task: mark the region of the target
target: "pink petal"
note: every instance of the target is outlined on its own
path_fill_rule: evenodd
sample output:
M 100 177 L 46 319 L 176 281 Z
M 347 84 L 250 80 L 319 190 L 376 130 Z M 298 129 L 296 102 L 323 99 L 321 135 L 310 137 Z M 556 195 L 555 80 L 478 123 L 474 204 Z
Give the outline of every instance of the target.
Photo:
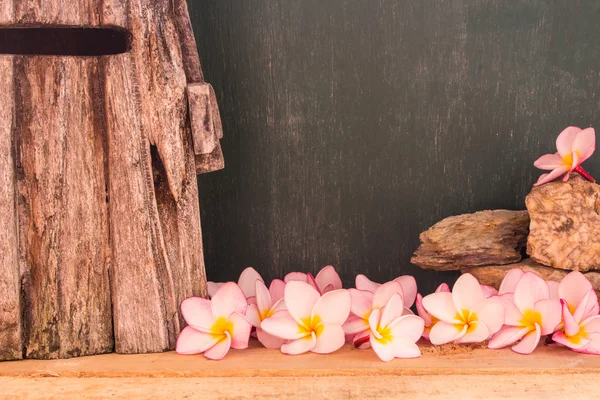
M 323 329 L 317 336 L 315 345 L 310 351 L 314 353 L 323 354 L 329 354 L 341 348 L 345 343 L 345 336 L 342 327 L 338 324 L 326 323 L 322 323 L 321 326 Z
M 296 355 L 303 354 L 311 350 L 315 346 L 316 342 L 316 336 L 313 331 L 312 335 L 307 336 L 304 338 L 291 341 L 282 345 L 281 348 L 281 352 L 285 354 Z
M 251 324 L 255 327 L 260 327 L 261 323 L 261 317 L 258 308 L 259 307 L 255 304 L 250 304 L 246 312 L 246 317 Z
M 581 323 L 581 327 L 582 325 L 588 333 L 600 333 L 600 318 L 599 314 L 594 316 L 590 317 L 585 320 Z
M 566 174 L 563 178 L 563 182 L 567 182 L 570 177 L 571 173 L 579 164 L 579 158 L 577 153 L 573 151 L 572 156 L 572 163 L 569 169 Z
M 467 330 L 466 324 L 462 330 L 457 329 L 456 325 L 447 323 L 443 321 L 439 321 L 432 327 L 429 336 L 431 343 L 435 345 L 440 345 L 453 342 L 458 340 L 466 334 Z
M 212 297 L 217 291 L 220 287 L 224 285 L 224 283 L 214 282 L 208 281 L 207 284 L 207 289 L 209 297 Z
M 524 337 L 524 335 L 529 332 L 529 328 L 525 328 L 514 326 L 505 326 L 493 336 L 490 340 L 488 344 L 488 348 L 493 349 L 497 349 L 506 347 L 513 344 Z
M 518 268 L 513 268 L 506 274 L 500 286 L 499 291 L 500 295 L 507 293 L 514 293 L 516 287 L 518 283 L 525 273 L 522 269 Z
M 288 312 L 282 311 L 275 314 L 271 317 L 263 320 L 260 326 L 266 333 L 287 340 L 294 340 L 303 338 L 307 336 L 306 331 L 299 325 L 295 319 L 290 316 Z
M 533 309 L 536 302 L 546 299 L 549 299 L 549 289 L 546 283 L 542 278 L 535 274 L 530 272 L 526 272 L 516 286 L 514 296 L 514 301 L 521 312 Z
M 372 308 L 381 308 L 385 306 L 389 301 L 393 294 L 397 293 L 403 298 L 403 290 L 401 285 L 397 282 L 392 281 L 384 284 L 379 287 L 374 293 L 373 297 Z
M 299 272 L 292 272 L 287 274 L 284 278 L 284 282 L 287 283 L 291 281 L 299 281 L 307 283 L 308 279 L 307 274 Z
M 559 300 L 560 299 L 558 291 L 559 289 L 559 282 L 549 280 L 549 281 L 546 282 L 548 286 L 550 294 L 550 298 L 555 300 Z
M 424 328 L 424 323 L 423 319 L 417 316 L 411 315 L 407 315 L 396 319 L 387 326 L 391 329 L 391 334 L 394 338 L 400 336 L 408 339 L 413 342 L 417 342 L 422 335 Z
M 357 334 L 353 337 L 352 342 L 354 346 L 360 349 L 367 349 L 371 347 L 370 340 L 370 330 L 368 329 L 365 331 Z
M 223 359 L 228 352 L 231 347 L 231 338 L 228 332 L 225 332 L 226 334 L 225 338 L 221 339 L 218 343 L 204 352 L 204 356 L 209 359 L 215 360 L 219 360 Z
M 278 300 L 272 305 L 271 310 L 274 314 L 275 313 L 279 311 L 283 311 L 283 310 L 287 311 L 287 308 L 285 303 L 284 298 L 282 298 Z
M 581 132 L 581 128 L 571 126 L 564 129 L 559 135 L 556 142 L 556 146 L 559 153 L 561 157 L 568 155 L 570 155 L 573 150 L 573 146 L 576 140 L 578 133 Z
M 452 297 L 454 304 L 456 310 L 473 310 L 485 299 L 479 283 L 473 275 L 468 273 L 460 276 L 456 282 L 452 290 Z
M 272 303 L 271 296 L 269 291 L 263 281 L 257 281 L 255 282 L 256 304 L 262 316 L 271 309 Z
M 454 342 L 459 344 L 472 343 L 478 343 L 482 342 L 486 340 L 491 336 L 490 332 L 484 323 L 477 321 L 471 323 L 469 328 L 466 334 Z
M 379 325 L 380 327 L 381 313 L 382 315 L 381 309 L 376 308 L 378 309 L 373 309 L 373 310 L 370 315 L 368 320 L 369 324 L 369 327 L 372 333 L 376 335 L 376 336 L 379 335 L 378 331 Z
M 435 293 L 444 292 L 451 292 L 449 285 L 447 283 L 443 283 L 438 286 L 438 287 L 435 291 Z
M 590 289 L 586 295 L 582 299 L 576 309 L 573 315 L 576 321 L 582 321 L 592 316 L 598 315 L 599 311 L 598 297 L 594 289 Z
M 559 290 L 558 290 L 560 299 L 564 299 L 572 309 L 576 309 L 583 298 L 593 287 L 587 278 L 579 271 L 573 271 L 563 278 L 559 285 Z
M 419 293 L 416 298 L 416 307 L 418 315 L 424 320 L 424 322 L 425 326 L 429 327 L 431 325 L 432 321 L 430 316 L 425 309 L 422 304 L 423 296 Z
M 347 320 L 350 313 L 351 305 L 351 296 L 347 289 L 339 289 L 324 294 L 316 303 L 312 311 L 311 318 L 318 316 L 320 317 L 322 322 L 325 323 L 336 324 L 340 326 Z
M 177 340 L 176 351 L 179 354 L 187 355 L 192 354 L 200 354 L 216 344 L 219 340 L 219 338 L 215 338 L 211 334 L 198 331 L 189 326 L 181 331 Z
M 274 303 L 281 299 L 283 299 L 284 295 L 285 287 L 285 282 L 279 279 L 274 279 L 271 283 L 269 289 L 269 290 L 271 297 L 271 301 Z
M 372 309 L 372 305 L 373 293 L 368 291 L 355 289 L 348 289 L 351 297 L 351 310 L 352 314 L 362 318 L 367 318 L 370 313 Z
M 536 303 L 534 307 L 534 312 L 539 312 L 542 318 L 541 328 L 541 335 L 548 335 L 554 332 L 556 327 L 560 324 L 562 317 L 561 310 L 561 306 L 559 301 L 550 299 L 545 299 L 547 300 L 542 300 Z
M 547 174 L 543 174 L 534 185 L 535 186 L 539 186 L 541 185 L 552 181 L 569 171 L 569 167 L 565 166 L 561 166 L 553 170 L 551 173 Z
M 417 345 L 406 338 L 402 337 L 395 337 L 389 342 L 385 343 L 385 344 L 377 340 L 375 336 L 371 335 L 370 342 L 375 352 L 382 361 L 390 361 L 397 357 L 400 358 L 415 358 L 420 357 L 421 353 Z
M 570 311 L 567 303 L 563 300 L 561 300 L 562 310 L 562 319 L 564 323 L 564 329 L 567 336 L 572 336 L 576 334 L 580 331 L 580 327 L 578 322 L 574 319 Z
M 221 317 L 228 318 L 232 313 L 236 312 L 243 315 L 247 308 L 247 302 L 246 297 L 238 285 L 232 282 L 228 282 L 223 285 L 215 294 L 212 298 L 212 305 L 213 315 L 217 318 Z
M 580 338 L 577 344 L 573 342 L 566 336 L 564 332 L 558 331 L 552 335 L 552 338 L 555 342 L 575 350 L 577 349 L 581 349 L 589 345 L 591 340 L 586 338 Z
M 456 324 L 461 323 L 461 319 L 457 319 L 457 311 L 454 305 L 452 293 L 444 292 L 429 294 L 423 298 L 423 305 L 426 311 L 431 315 L 435 317 L 439 320 L 444 321 L 450 324 Z
M 311 273 L 307 273 L 307 283 L 314 288 L 320 293 L 318 294 L 323 294 L 322 290 L 321 289 L 317 284 L 315 279 Z
M 521 325 L 521 321 L 524 317 L 522 312 L 518 309 L 513 300 L 508 298 L 500 298 L 501 303 L 504 308 L 504 324 L 509 326 L 513 326 L 520 327 Z
M 260 327 L 256 329 L 257 338 L 260 342 L 265 348 L 272 349 L 279 349 L 285 342 L 285 340 L 281 339 L 266 332 Z
M 380 322 L 379 322 L 381 326 L 386 327 L 393 321 L 401 317 L 403 312 L 403 301 L 401 297 L 398 293 L 394 293 L 386 305 L 383 307 Z
M 598 333 L 593 333 L 589 335 L 589 343 L 584 347 L 580 349 L 573 349 L 574 351 L 585 354 L 590 354 L 599 355 L 600 353 L 600 334 Z
M 258 272 L 251 267 L 247 267 L 247 268 L 243 270 L 238 280 L 238 284 L 240 288 L 246 297 L 251 297 L 255 296 L 255 282 L 258 281 L 262 282 L 264 285 L 264 281 Z
M 256 296 L 251 296 L 253 297 L 248 297 L 246 298 L 248 305 L 252 304 L 256 304 L 257 303 L 256 300 Z
M 404 307 L 409 308 L 414 304 L 416 298 L 417 290 L 417 284 L 415 278 L 409 275 L 404 275 L 393 280 L 397 282 L 401 285 L 403 291 L 404 301 Z
M 343 328 L 345 333 L 348 334 L 354 335 L 369 329 L 368 319 L 363 319 L 363 318 L 351 315 L 345 323 L 344 322 Z
M 480 285 L 485 298 L 487 299 L 491 297 L 499 295 L 498 294 L 498 290 L 491 286 L 485 285 Z
M 243 316 L 237 313 L 230 314 L 229 321 L 233 324 L 233 328 L 231 334 L 231 347 L 235 349 L 245 349 L 248 347 L 248 343 L 252 326 L 248 320 Z
M 379 341 L 372 333 L 370 336 L 370 342 L 371 346 L 377 355 L 382 361 L 387 362 L 393 360 L 395 357 L 395 350 L 391 344 L 391 342 L 384 344 Z
M 474 309 L 479 321 L 481 321 L 489 332 L 489 335 L 493 335 L 501 329 L 505 321 L 505 312 L 501 301 L 494 299 L 486 299 Z
M 548 154 L 544 155 L 539 158 L 534 162 L 534 166 L 540 169 L 545 170 L 553 170 L 559 167 L 563 164 L 563 159 L 558 152 L 554 154 Z
M 365 290 L 374 293 L 381 284 L 372 281 L 368 279 L 365 275 L 360 274 L 355 278 L 355 283 L 356 289 L 361 290 Z
M 291 281 L 286 284 L 284 297 L 287 308 L 291 316 L 296 320 L 298 324 L 303 325 L 302 320 L 311 317 L 313 309 L 320 297 L 319 292 L 313 287 L 307 283 L 299 281 Z
M 211 301 L 200 297 L 191 297 L 184 300 L 181 304 L 181 309 L 182 315 L 188 325 L 189 325 L 196 329 L 209 333 L 215 322 L 215 319 L 212 312 Z
M 321 294 L 324 294 L 329 292 L 335 290 L 333 285 L 331 284 L 328 285 L 324 287 L 326 288 L 321 289 Z
M 591 127 L 583 130 L 578 133 L 572 147 L 572 151 L 579 152 L 579 164 L 585 161 L 595 152 L 595 130 Z
M 516 345 L 512 347 L 512 350 L 520 354 L 529 354 L 533 352 L 538 345 L 541 337 L 541 330 L 539 325 L 535 323 L 535 330 L 530 332 L 526 334 L 520 342 Z
M 337 290 L 342 289 L 342 283 L 341 279 L 333 266 L 330 265 L 325 267 L 319 272 L 315 278 L 317 284 L 319 288 L 324 288 L 329 285 L 333 285 L 333 290 Z

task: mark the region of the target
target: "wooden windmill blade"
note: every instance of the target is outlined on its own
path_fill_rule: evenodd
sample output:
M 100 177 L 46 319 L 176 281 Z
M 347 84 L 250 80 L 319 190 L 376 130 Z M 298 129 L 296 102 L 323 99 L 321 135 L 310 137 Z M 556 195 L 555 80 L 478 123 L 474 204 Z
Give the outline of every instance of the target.
M 66 6 L 57 1 L 9 0 L 0 4 L 0 24 L 6 26 L 41 25 L 45 30 L 56 26 L 108 28 L 130 41 L 124 54 L 81 57 L 72 53 L 75 46 L 66 31 L 56 33 L 66 52 L 53 55 L 0 55 L 0 80 L 11 88 L 0 95 L 6 106 L 0 114 L 0 166 L 10 171 L 0 177 L 0 228 L 12 233 L 0 239 L 1 246 L 10 250 L 0 254 L 0 288 L 7 288 L 7 295 L 0 302 L 0 335 L 1 358 L 64 358 L 113 351 L 128 353 L 172 350 L 183 321 L 178 306 L 185 297 L 206 294 L 196 177 L 197 168 L 186 95 L 188 84 L 190 49 L 180 44 L 187 9 L 168 0 L 131 0 L 77 1 Z M 220 160 L 212 166 L 223 165 L 217 138 L 213 156 Z M 204 85 L 198 61 L 193 82 Z

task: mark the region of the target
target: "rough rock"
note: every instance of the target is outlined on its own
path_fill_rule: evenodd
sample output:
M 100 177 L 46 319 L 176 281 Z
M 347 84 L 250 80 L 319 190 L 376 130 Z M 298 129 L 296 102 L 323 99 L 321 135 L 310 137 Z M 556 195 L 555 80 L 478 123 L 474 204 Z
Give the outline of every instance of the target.
M 530 231 L 527 243 L 527 252 L 531 258 L 539 263 L 556 268 L 581 271 L 600 270 L 600 185 L 588 182 L 576 174 L 567 182 L 553 182 L 534 188 L 526 199 L 526 205 L 531 218 Z
M 502 265 L 488 266 L 465 269 L 460 270 L 463 273 L 470 273 L 476 277 L 481 284 L 488 285 L 498 288 L 508 271 L 514 268 L 520 268 L 526 272 L 534 272 L 545 280 L 559 281 L 571 271 L 549 267 L 538 263 L 531 259 L 525 259 L 518 263 L 507 265 Z M 600 272 L 593 271 L 584 273 L 596 291 L 600 291 Z
M 529 219 L 527 211 L 491 210 L 449 217 L 439 222 L 420 235 L 421 244 L 412 257 L 411 262 L 423 268 L 439 270 L 457 270 L 465 268 L 492 265 L 512 264 L 520 261 L 522 257 L 521 251 L 525 245 L 528 233 Z

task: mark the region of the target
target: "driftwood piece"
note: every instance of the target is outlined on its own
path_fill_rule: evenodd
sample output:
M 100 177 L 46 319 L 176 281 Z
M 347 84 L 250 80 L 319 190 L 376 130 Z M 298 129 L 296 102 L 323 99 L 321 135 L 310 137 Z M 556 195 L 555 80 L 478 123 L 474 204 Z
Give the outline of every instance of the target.
M 442 220 L 420 235 L 421 244 L 412 257 L 411 262 L 423 268 L 441 270 L 457 270 L 462 268 L 488 265 L 516 263 L 522 259 L 521 251 L 525 244 L 528 231 L 529 219 L 527 211 L 493 210 L 455 216 Z
M 586 181 L 575 173 L 568 182 L 564 183 L 560 181 L 550 183 L 534 188 L 526 198 L 526 205 L 531 217 L 531 230 L 527 243 L 527 253 L 536 261 L 542 264 L 562 269 L 583 271 L 600 270 L 600 185 Z
M 18 260 L 18 248 L 16 202 L 16 186 L 14 166 L 14 146 L 12 138 L 14 97 L 13 86 L 13 57 L 3 55 L 0 59 L 0 111 L 0 361 L 18 359 L 22 358 L 21 318 L 20 301 L 20 278 Z
M 109 154 L 109 190 L 113 252 L 113 302 L 116 351 L 123 353 L 155 352 L 173 349 L 182 323 L 178 310 L 180 302 L 186 297 L 206 295 L 204 269 L 194 156 L 188 123 L 185 90 L 187 85 L 174 10 L 170 1 L 134 0 L 104 0 L 102 24 L 121 26 L 135 31 L 130 53 L 106 58 L 106 87 Z

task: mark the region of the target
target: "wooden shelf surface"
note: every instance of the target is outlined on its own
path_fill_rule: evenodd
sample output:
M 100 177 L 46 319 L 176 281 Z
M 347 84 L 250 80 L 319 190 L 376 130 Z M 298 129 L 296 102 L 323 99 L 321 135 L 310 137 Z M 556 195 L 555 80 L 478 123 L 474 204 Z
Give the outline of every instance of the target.
M 381 362 L 371 350 L 360 350 L 346 347 L 331 355 L 324 356 L 312 354 L 297 356 L 284 356 L 277 350 L 267 350 L 253 343 L 250 349 L 242 351 L 232 350 L 223 361 L 210 361 L 201 356 L 181 356 L 174 353 L 135 355 L 112 354 L 63 360 L 31 360 L 0 363 L 0 398 L 27 399 L 68 397 L 73 398 L 155 398 L 160 399 L 185 397 L 207 399 L 240 398 L 244 399 L 327 398 L 352 399 L 426 397 L 431 399 L 508 398 L 538 398 L 542 396 L 546 399 L 600 398 L 600 387 L 596 384 L 600 376 L 600 357 L 574 353 L 564 348 L 540 346 L 533 355 L 521 356 L 506 349 L 497 351 L 475 348 L 468 352 L 442 354 L 437 350 L 425 348 L 423 358 L 407 360 L 397 360 L 387 363 Z M 441 349 L 443 353 L 452 353 L 453 349 Z

